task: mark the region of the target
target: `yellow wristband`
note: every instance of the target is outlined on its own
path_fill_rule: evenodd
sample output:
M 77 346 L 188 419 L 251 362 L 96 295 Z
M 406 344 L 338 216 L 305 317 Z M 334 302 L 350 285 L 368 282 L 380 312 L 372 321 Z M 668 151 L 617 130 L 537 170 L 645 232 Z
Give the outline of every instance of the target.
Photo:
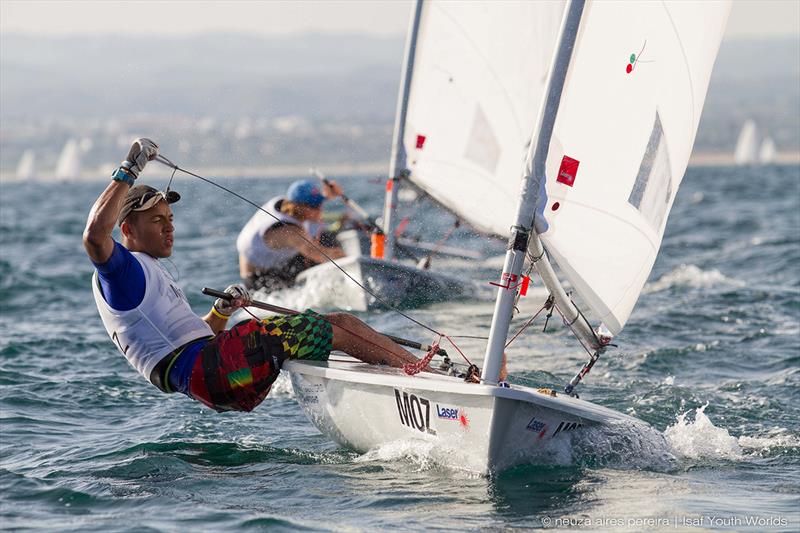
M 224 320 L 228 320 L 230 317 L 230 315 L 225 315 L 219 312 L 216 308 L 212 306 L 211 311 L 212 314 Z

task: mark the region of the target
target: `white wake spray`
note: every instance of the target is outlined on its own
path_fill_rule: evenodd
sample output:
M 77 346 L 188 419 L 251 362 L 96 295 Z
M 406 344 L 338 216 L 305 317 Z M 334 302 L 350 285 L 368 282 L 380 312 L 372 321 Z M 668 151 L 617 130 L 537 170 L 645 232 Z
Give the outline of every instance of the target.
M 675 287 L 698 288 L 707 288 L 715 286 L 724 286 L 741 287 L 746 284 L 740 280 L 727 277 L 716 269 L 712 269 L 705 271 L 694 265 L 690 265 L 683 264 L 662 276 L 656 281 L 647 284 L 643 289 L 643 293 L 653 293 L 669 289 Z
M 748 436 L 735 437 L 724 428 L 715 426 L 705 412 L 707 404 L 695 409 L 692 421 L 689 417 L 692 409 L 678 415 L 676 423 L 665 430 L 664 435 L 675 453 L 689 460 L 723 460 L 740 461 L 769 451 L 775 448 L 800 448 L 800 439 L 783 428 L 774 428 L 765 435 L 756 437 Z

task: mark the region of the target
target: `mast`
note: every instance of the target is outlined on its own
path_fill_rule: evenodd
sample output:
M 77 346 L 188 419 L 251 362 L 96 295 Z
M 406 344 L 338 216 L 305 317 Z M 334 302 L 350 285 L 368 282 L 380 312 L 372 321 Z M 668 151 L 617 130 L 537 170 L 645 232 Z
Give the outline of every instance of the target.
M 388 260 L 393 259 L 395 245 L 394 228 L 396 224 L 394 219 L 399 181 L 403 177 L 407 174 L 406 159 L 406 153 L 404 144 L 405 124 L 411 83 L 412 79 L 417 39 L 422 9 L 424 0 L 415 0 L 414 11 L 409 27 L 404 58 L 405 67 L 402 74 L 398 98 L 389 174 L 389 179 L 387 183 L 383 220 L 383 231 L 385 235 L 384 259 Z
M 483 366 L 483 379 L 489 383 L 497 381 L 511 319 L 517 287 L 531 237 L 535 257 L 542 256 L 537 262 L 537 271 L 541 267 L 548 275 L 544 282 L 556 299 L 556 303 L 561 311 L 569 300 L 553 272 L 536 233 L 532 230 L 537 200 L 545 179 L 545 169 L 549 146 L 562 94 L 586 0 L 571 0 L 565 12 L 547 84 L 546 95 L 535 136 L 528 154 L 520 201 L 515 224 L 512 228 L 499 288 Z M 587 328 L 591 334 L 591 327 L 586 324 L 581 329 Z M 575 309 L 576 316 L 582 319 Z

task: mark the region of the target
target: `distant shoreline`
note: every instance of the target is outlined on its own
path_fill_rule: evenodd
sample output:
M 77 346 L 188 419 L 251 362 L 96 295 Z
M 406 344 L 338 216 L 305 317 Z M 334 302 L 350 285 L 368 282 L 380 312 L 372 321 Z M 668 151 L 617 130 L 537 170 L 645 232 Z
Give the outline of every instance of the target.
M 318 165 L 279 165 L 257 166 L 197 167 L 186 165 L 186 169 L 204 177 L 213 178 L 265 178 L 269 179 L 293 177 L 304 177 L 310 175 L 309 169 L 314 166 L 327 175 L 334 176 L 366 176 L 375 175 L 386 176 L 388 169 L 388 162 L 384 162 L 345 164 Z M 83 171 L 77 181 L 104 181 L 108 178 L 115 167 L 111 166 L 97 168 Z M 169 177 L 171 173 L 166 167 L 152 164 L 145 170 L 144 177 L 149 178 L 160 178 Z M 20 182 L 13 173 L 0 173 L 0 182 Z M 175 178 L 186 177 L 185 173 L 177 173 Z M 44 178 L 39 178 L 35 181 L 57 181 Z
M 733 153 L 724 152 L 696 152 L 690 157 L 689 166 L 735 166 Z M 771 164 L 800 164 L 800 151 L 794 152 L 780 152 L 776 154 L 775 159 Z
M 200 175 L 211 178 L 282 178 L 307 176 L 312 165 L 295 164 L 288 165 L 240 166 L 186 168 Z M 320 170 L 329 176 L 386 176 L 388 169 L 388 162 L 382 161 L 346 164 L 316 165 Z M 689 167 L 734 166 L 733 154 L 726 152 L 701 152 L 692 154 L 689 163 Z M 84 171 L 76 181 L 105 181 L 114 168 L 110 166 Z M 800 151 L 796 152 L 779 152 L 776 156 L 773 164 L 800 164 Z M 146 177 L 160 178 L 168 177 L 170 173 L 165 167 L 159 165 L 151 166 L 146 171 Z M 0 173 L 0 182 L 20 182 L 13 173 Z M 45 178 L 41 178 L 36 181 L 50 181 Z

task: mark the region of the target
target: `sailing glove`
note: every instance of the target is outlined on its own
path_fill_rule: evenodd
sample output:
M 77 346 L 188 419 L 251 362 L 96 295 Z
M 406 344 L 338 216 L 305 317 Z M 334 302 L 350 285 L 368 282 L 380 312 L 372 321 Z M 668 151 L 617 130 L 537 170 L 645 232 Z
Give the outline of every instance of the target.
M 134 178 L 138 178 L 139 174 L 144 168 L 149 160 L 153 160 L 158 154 L 158 145 L 152 140 L 145 138 L 138 138 L 133 143 L 124 162 L 123 160 L 121 167 L 126 170 L 134 176 Z
M 218 314 L 228 317 L 238 308 L 247 306 L 251 300 L 249 292 L 245 287 L 239 284 L 235 284 L 227 287 L 224 292 L 230 294 L 232 298 L 230 300 L 219 298 L 214 302 L 213 307 Z
M 333 180 L 324 180 L 323 183 L 323 195 L 326 199 L 330 199 L 338 197 L 343 196 L 343 190 L 337 182 Z

